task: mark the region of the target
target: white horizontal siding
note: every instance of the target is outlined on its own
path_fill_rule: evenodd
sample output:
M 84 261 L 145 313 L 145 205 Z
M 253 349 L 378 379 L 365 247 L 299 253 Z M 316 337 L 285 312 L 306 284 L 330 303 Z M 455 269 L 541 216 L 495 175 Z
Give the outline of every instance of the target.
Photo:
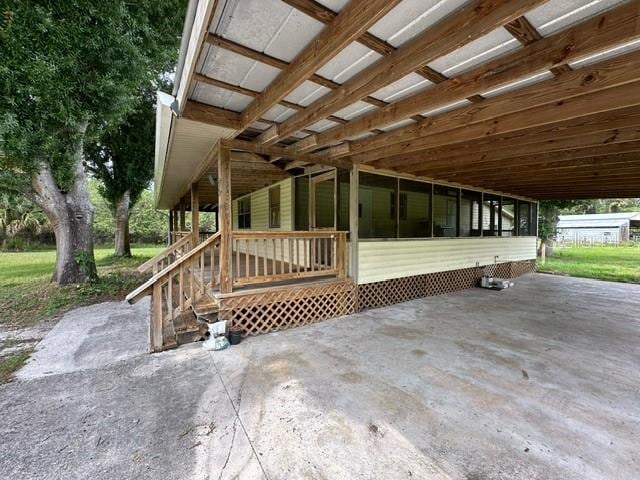
M 293 226 L 292 195 L 292 177 L 282 181 L 248 194 L 251 199 L 251 230 L 265 231 L 266 230 L 292 230 Z M 269 228 L 269 189 L 280 184 L 280 194 L 281 222 L 279 228 Z M 238 229 L 238 199 L 232 201 L 232 219 L 233 229 Z M 240 198 L 247 198 L 245 196 Z
M 358 284 L 367 283 L 428 273 L 473 267 L 477 264 L 482 265 L 492 264 L 496 261 L 503 262 L 536 259 L 536 237 L 493 237 L 491 238 L 471 238 L 410 240 L 364 241 L 358 243 Z

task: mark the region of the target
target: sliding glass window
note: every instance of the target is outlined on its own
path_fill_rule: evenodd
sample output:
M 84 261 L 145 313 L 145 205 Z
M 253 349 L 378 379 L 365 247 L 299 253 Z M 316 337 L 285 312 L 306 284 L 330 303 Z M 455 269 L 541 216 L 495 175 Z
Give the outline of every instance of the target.
M 399 238 L 418 238 L 431 237 L 431 184 L 423 182 L 399 179 L 399 199 L 398 203 L 399 233 Z
M 359 226 L 359 238 L 395 238 L 397 234 L 397 178 L 361 172 L 359 176 L 359 204 L 358 208 Z
M 435 237 L 456 237 L 458 229 L 458 199 L 459 191 L 457 188 L 434 185 L 433 200 L 433 232 Z
M 501 201 L 501 197 L 488 194 L 483 195 L 483 206 L 482 210 L 483 218 L 483 236 L 498 236 L 500 231 Z
M 500 236 L 508 237 L 516 235 L 516 200 L 511 198 L 506 197 L 502 197 L 501 226 Z
M 517 223 L 518 227 L 518 236 L 530 236 L 535 235 L 535 220 L 533 217 L 533 204 L 529 202 L 523 201 L 518 201 L 518 219 Z
M 481 221 L 482 217 L 482 193 L 468 190 L 461 190 L 460 205 L 460 237 L 472 237 L 481 235 L 482 227 Z

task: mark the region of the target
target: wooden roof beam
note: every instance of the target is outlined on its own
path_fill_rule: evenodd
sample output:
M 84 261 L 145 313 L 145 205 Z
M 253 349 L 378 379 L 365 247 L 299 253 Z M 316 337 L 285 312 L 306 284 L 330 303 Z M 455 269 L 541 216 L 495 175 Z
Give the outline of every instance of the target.
M 277 146 L 259 144 L 251 142 L 234 139 L 221 139 L 220 141 L 223 148 L 239 151 L 248 152 L 264 155 L 286 158 L 293 160 L 305 162 L 309 164 L 319 164 L 343 168 L 350 168 L 352 164 L 347 160 L 343 159 L 329 160 L 325 162 L 320 162 L 315 158 L 308 154 L 292 154 L 287 152 L 284 148 Z
M 310 78 L 316 71 L 343 49 L 365 32 L 397 4 L 401 0 L 368 0 L 367 2 L 351 1 L 330 24 L 321 31 L 293 60 L 276 78 L 241 114 L 241 124 L 244 128 L 253 122 L 306 80 Z
M 589 162 L 593 159 L 602 158 L 633 158 L 640 163 L 640 141 L 600 145 L 587 145 L 580 148 L 538 153 L 539 154 L 478 161 L 473 160 L 470 164 L 462 165 L 456 164 L 444 170 L 445 165 L 439 162 L 434 165 L 432 170 L 430 165 L 425 165 L 419 173 L 426 175 L 431 172 L 435 174 L 445 174 L 454 177 L 466 175 L 471 176 L 489 174 L 493 172 L 507 171 L 511 168 L 536 167 L 547 165 L 577 164 L 583 162 Z
M 337 15 L 337 13 L 314 0 L 283 0 L 284 2 L 318 21 L 327 24 L 331 22 Z M 365 32 L 357 41 L 368 48 L 384 56 L 389 55 L 398 48 L 368 32 Z M 448 77 L 424 64 L 414 72 L 432 82 L 437 84 L 446 81 Z M 483 99 L 480 95 L 469 97 L 469 101 L 477 102 Z
M 577 118 L 597 113 L 620 109 L 629 106 L 635 106 L 640 105 L 640 80 L 588 94 L 570 98 L 550 104 L 512 113 L 485 121 L 422 137 L 417 136 L 410 140 L 391 145 L 388 139 L 387 145 L 376 150 L 349 156 L 354 162 L 367 162 L 397 154 L 403 154 L 448 145 L 452 145 L 486 137 L 503 134 Z
M 640 7 L 632 2 L 595 17 L 487 63 L 440 84 L 369 113 L 360 116 L 344 125 L 327 130 L 291 147 L 290 150 L 308 151 L 319 146 L 330 144 L 364 132 L 371 128 L 391 124 L 404 119 L 413 114 L 439 108 L 461 100 L 473 93 L 481 92 L 512 82 L 543 69 L 565 64 L 569 61 L 618 45 L 626 41 L 640 38 Z M 377 137 L 384 144 L 389 136 L 405 133 L 410 137 L 417 126 L 410 125 Z M 459 108 L 449 114 L 457 114 Z
M 299 112 L 282 123 L 279 128 L 278 137 L 270 139 L 274 141 L 343 108 L 414 71 L 421 66 L 426 64 L 517 18 L 532 8 L 548 0 L 472 0 L 453 14 L 448 16 L 430 28 L 404 43 L 401 47 L 360 72 L 336 89 L 314 102 L 303 112 Z
M 475 165 L 485 165 L 491 162 L 498 162 L 510 158 L 537 155 L 548 153 L 616 145 L 640 141 L 640 125 L 626 128 L 601 131 L 585 135 L 562 137 L 555 139 L 537 142 L 521 144 L 517 141 L 508 141 L 498 146 L 494 153 L 486 149 L 479 159 L 472 154 L 457 157 L 438 160 L 416 160 L 414 164 L 397 165 L 394 170 L 416 174 L 441 174 L 458 171 L 467 168 L 471 168 Z
M 528 155 L 527 145 L 547 142 L 555 144 L 562 140 L 574 137 L 585 137 L 605 131 L 610 132 L 618 129 L 622 131 L 627 128 L 640 125 L 640 107 L 628 107 L 620 109 L 588 115 L 577 119 L 567 120 L 555 123 L 469 141 L 451 146 L 444 146 L 420 151 L 413 154 L 400 154 L 383 158 L 370 163 L 376 168 L 403 167 L 418 165 L 426 161 L 433 162 L 439 161 L 443 163 L 467 160 L 479 161 L 492 156 L 502 158 L 506 158 L 510 156 Z

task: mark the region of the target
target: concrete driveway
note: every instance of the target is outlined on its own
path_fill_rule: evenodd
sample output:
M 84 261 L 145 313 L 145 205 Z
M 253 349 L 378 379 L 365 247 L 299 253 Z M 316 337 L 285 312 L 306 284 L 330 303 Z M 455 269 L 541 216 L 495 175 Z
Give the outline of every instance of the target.
M 0 478 L 151 478 L 184 479 L 254 478 L 399 479 L 632 479 L 640 473 L 640 286 L 540 275 L 517 279 L 515 288 L 501 292 L 474 290 L 423 299 L 284 332 L 253 338 L 224 352 L 205 352 L 197 345 L 151 356 L 145 354 L 147 304 L 136 308 L 123 304 L 106 304 L 78 309 L 65 317 L 41 343 L 32 361 L 21 371 L 18 380 L 0 389 Z

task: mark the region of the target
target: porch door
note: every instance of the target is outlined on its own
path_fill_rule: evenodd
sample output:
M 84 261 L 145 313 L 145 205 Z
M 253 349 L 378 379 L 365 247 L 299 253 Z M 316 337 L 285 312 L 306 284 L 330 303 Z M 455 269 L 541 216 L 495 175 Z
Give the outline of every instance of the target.
M 309 211 L 310 217 L 309 222 L 310 230 L 336 230 L 336 172 L 332 171 L 310 178 L 310 206 Z M 314 264 L 329 267 L 333 262 L 333 245 L 331 240 L 326 238 L 319 238 L 312 241 L 310 245 L 310 256 Z
M 335 230 L 336 226 L 335 198 L 336 190 L 336 177 L 335 170 L 310 178 L 310 218 L 309 220 L 310 230 Z

